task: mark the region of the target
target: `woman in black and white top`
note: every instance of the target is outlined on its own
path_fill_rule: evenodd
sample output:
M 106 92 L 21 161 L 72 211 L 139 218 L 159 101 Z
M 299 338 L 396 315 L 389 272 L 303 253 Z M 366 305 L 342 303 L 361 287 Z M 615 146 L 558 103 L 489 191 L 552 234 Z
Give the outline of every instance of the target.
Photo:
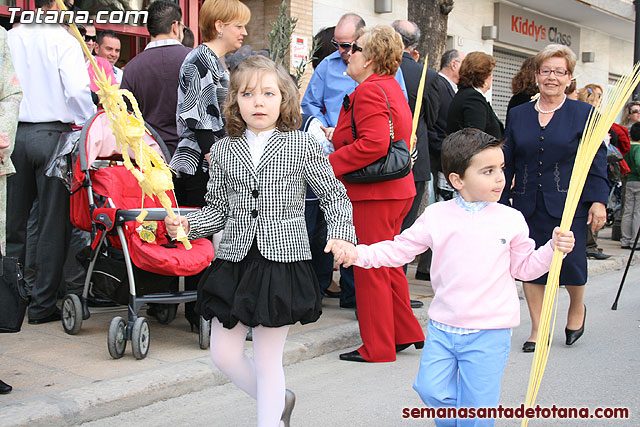
M 180 72 L 177 111 L 177 129 L 180 140 L 170 165 L 179 174 L 175 184 L 175 191 L 178 202 L 181 206 L 200 207 L 205 205 L 204 197 L 208 178 L 208 154 L 211 147 L 216 141 L 226 136 L 222 108 L 228 89 L 229 75 L 218 59 L 240 48 L 247 33 L 245 27 L 250 18 L 250 12 L 247 6 L 238 0 L 207 0 L 200 9 L 199 26 L 203 42 L 186 57 Z
M 177 110 L 177 129 L 179 140 L 177 148 L 169 164 L 178 175 L 174 181 L 175 193 L 179 205 L 189 207 L 202 207 L 206 205 L 205 198 L 207 184 L 209 177 L 209 152 L 212 145 L 218 140 L 226 136 L 222 106 L 227 94 L 229 83 L 229 74 L 218 60 L 226 54 L 235 51 L 242 46 L 243 39 L 247 34 L 245 27 L 250 18 L 250 12 L 246 5 L 238 0 L 207 0 L 200 9 L 199 25 L 203 42 L 186 56 L 180 71 Z M 192 331 L 199 329 L 199 317 L 194 311 L 194 302 L 185 305 L 185 315 L 191 326 Z M 191 290 L 196 289 L 200 274 L 186 279 L 185 288 Z M 216 248 L 221 236 L 213 236 L 214 247 Z

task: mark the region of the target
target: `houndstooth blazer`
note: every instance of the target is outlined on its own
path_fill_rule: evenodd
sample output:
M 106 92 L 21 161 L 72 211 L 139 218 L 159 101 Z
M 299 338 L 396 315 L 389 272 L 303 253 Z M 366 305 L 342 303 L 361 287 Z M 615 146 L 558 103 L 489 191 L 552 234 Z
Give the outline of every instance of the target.
M 318 197 L 327 221 L 328 239 L 337 238 L 357 243 L 352 218 L 352 206 L 344 187 L 335 177 L 329 161 L 323 156 L 320 144 L 308 134 L 300 131 L 281 132 L 277 128 L 269 139 L 258 165 L 254 167 L 245 136 L 224 138 L 213 145 L 210 152 L 210 177 L 205 198 L 207 205 L 201 210 L 187 215 L 190 227 L 189 239 L 208 236 L 224 229 L 217 256 L 222 259 L 237 262 L 245 258 L 256 236 L 259 250 L 266 259 L 278 262 L 291 262 L 311 259 L 311 254 L 304 215 L 306 187 L 307 182 Z

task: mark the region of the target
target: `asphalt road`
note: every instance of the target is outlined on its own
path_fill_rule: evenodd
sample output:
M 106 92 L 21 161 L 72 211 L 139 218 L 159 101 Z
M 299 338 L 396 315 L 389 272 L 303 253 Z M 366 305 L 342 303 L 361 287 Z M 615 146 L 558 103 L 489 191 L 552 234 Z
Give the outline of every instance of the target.
M 621 420 L 572 420 L 562 419 L 532 420 L 528 425 L 582 426 L 640 426 L 640 399 L 638 392 L 640 361 L 640 266 L 631 269 L 617 311 L 610 310 L 623 271 L 615 271 L 594 277 L 589 281 L 585 299 L 588 309 L 585 335 L 572 347 L 564 346 L 564 330 L 568 297 L 567 292 L 560 288 L 557 322 L 551 352 L 537 402 L 540 406 L 589 407 L 592 414 L 597 407 L 628 407 L 632 418 Z M 297 427 L 434 425 L 429 419 L 403 419 L 403 408 L 424 407 L 411 386 L 418 368 L 420 353 L 412 348 L 401 353 L 395 363 L 365 364 L 342 362 L 335 353 L 286 367 L 287 387 L 297 393 L 297 404 L 292 416 L 292 425 Z M 83 426 L 102 427 L 128 425 L 143 426 L 220 426 L 247 427 L 256 425 L 255 402 L 230 383 L 161 402 L 116 416 L 89 423 Z M 524 401 L 533 354 L 522 354 L 520 347 L 528 335 L 529 322 L 526 304 L 521 301 L 522 325 L 513 331 L 512 350 L 504 376 L 501 402 L 504 406 L 517 407 Z M 503 419 L 496 422 L 497 426 L 517 426 L 519 421 Z

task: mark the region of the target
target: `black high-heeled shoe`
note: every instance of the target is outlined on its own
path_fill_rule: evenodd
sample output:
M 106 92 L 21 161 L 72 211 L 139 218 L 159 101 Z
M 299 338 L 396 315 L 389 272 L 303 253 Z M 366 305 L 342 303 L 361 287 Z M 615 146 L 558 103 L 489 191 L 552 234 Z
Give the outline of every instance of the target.
M 586 304 L 584 307 L 584 314 L 582 326 L 577 330 L 573 330 L 566 328 L 565 329 L 566 341 L 566 345 L 571 345 L 573 344 L 583 335 L 585 327 L 586 317 Z
M 418 342 L 402 344 L 396 344 L 396 353 L 400 352 L 408 348 L 412 345 L 414 345 L 416 349 L 422 349 L 424 346 L 424 341 L 418 341 Z
M 285 406 L 281 417 L 281 421 L 283 421 L 285 427 L 290 427 L 290 420 L 291 416 L 295 403 L 296 398 L 294 393 L 291 390 L 287 389 L 285 391 Z
M 7 394 L 11 392 L 12 391 L 12 387 L 1 380 L 0 381 L 0 394 Z
M 189 323 L 191 332 L 198 333 L 199 333 L 200 329 L 200 316 L 198 316 L 194 314 L 193 316 L 185 314 L 185 317 L 188 322 Z

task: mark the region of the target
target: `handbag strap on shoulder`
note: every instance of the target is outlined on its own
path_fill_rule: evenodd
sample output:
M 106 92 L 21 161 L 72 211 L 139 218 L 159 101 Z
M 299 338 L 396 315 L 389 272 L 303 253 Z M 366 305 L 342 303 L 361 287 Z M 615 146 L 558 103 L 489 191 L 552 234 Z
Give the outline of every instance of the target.
M 389 115 L 390 139 L 390 147 L 394 140 L 394 130 L 391 113 L 389 101 L 385 91 L 380 85 L 376 83 L 376 84 L 382 91 L 385 97 L 386 102 Z M 351 106 L 351 126 L 354 142 L 357 137 L 356 127 L 354 119 L 355 97 Z

